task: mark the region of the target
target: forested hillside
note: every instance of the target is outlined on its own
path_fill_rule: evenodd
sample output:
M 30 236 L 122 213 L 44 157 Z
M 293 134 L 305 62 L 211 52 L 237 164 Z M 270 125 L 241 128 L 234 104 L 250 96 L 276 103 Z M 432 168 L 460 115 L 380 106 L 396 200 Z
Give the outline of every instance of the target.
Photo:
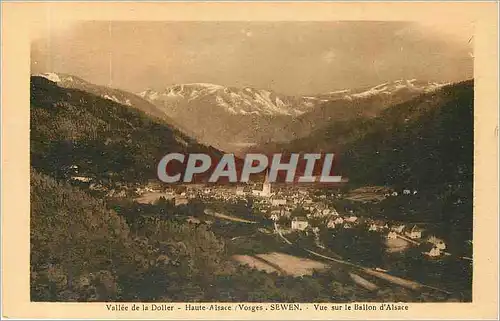
M 358 139 L 346 143 L 342 148 L 340 157 L 341 169 L 354 184 L 388 185 L 401 190 L 405 188 L 418 191 L 419 197 L 411 202 L 392 199 L 388 199 L 385 205 L 388 212 L 390 208 L 407 218 L 438 222 L 442 225 L 443 232 L 453 239 L 461 238 L 472 239 L 474 148 L 474 97 L 473 80 L 442 88 L 435 93 L 395 106 L 387 111 L 368 126 Z
M 336 171 L 349 179 L 349 187 L 372 185 L 390 186 L 398 190 L 409 189 L 418 191 L 418 196 L 412 199 L 390 198 L 377 206 L 371 205 L 372 212 L 378 209 L 382 215 L 408 220 L 443 222 L 446 234 L 462 232 L 471 238 L 472 229 L 473 157 L 473 119 L 474 84 L 472 80 L 448 86 L 386 109 L 377 117 L 372 119 L 358 118 L 349 121 L 333 122 L 309 136 L 274 148 L 294 152 L 314 152 L 320 151 L 337 153 Z
M 32 169 L 31 176 L 31 288 L 32 299 L 36 301 L 64 301 L 145 300 L 168 300 L 196 299 L 198 293 L 204 294 L 197 282 L 205 275 L 210 275 L 218 270 L 224 243 L 206 229 L 192 229 L 188 225 L 153 219 L 145 221 L 142 226 L 131 231 L 124 219 L 115 212 L 106 208 L 105 203 L 97 200 L 67 183 L 61 183 Z
M 291 152 L 305 152 L 324 151 L 337 153 L 339 164 L 338 170 L 352 181 L 362 184 L 374 184 L 403 186 L 407 185 L 422 186 L 437 184 L 444 184 L 450 181 L 470 180 L 472 173 L 473 139 L 473 81 L 466 82 L 446 87 L 433 93 L 423 95 L 415 99 L 393 106 L 382 112 L 380 116 L 373 119 L 359 118 L 348 121 L 333 121 L 327 126 L 316 131 L 310 136 L 274 148 Z
M 31 162 L 33 167 L 56 178 L 66 178 L 74 174 L 74 169 L 78 167 L 78 175 L 88 177 L 100 183 L 125 182 L 142 182 L 156 177 L 156 167 L 161 157 L 170 152 L 203 152 L 219 156 L 219 151 L 200 144 L 163 121 L 154 118 L 137 109 L 76 89 L 62 88 L 43 77 L 31 77 Z
M 444 88 L 435 93 L 426 95 L 393 107 L 383 112 L 381 116 L 369 122 L 362 123 L 349 128 L 349 136 L 340 147 L 342 170 L 346 172 L 351 180 L 367 183 L 424 186 L 472 179 L 473 139 L 473 82 L 469 81 Z

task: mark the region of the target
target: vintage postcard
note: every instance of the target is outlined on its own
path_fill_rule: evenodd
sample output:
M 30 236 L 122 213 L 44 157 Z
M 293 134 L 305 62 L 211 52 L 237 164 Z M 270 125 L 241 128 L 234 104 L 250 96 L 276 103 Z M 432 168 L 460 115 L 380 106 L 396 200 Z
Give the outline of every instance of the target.
M 494 2 L 299 2 L 147 2 L 38 3 L 3 2 L 2 15 L 2 318 L 248 319 L 493 319 L 498 317 L 498 3 Z

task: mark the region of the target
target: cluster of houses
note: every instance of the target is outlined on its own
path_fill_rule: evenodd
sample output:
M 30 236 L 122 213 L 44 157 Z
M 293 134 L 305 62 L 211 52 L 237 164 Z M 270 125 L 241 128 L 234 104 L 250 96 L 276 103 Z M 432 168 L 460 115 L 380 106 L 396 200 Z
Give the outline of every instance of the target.
M 387 232 L 386 239 L 393 239 L 400 238 L 408 241 L 414 244 L 420 245 L 422 243 L 430 244 L 432 247 L 428 252 L 424 252 L 425 255 L 432 257 L 438 257 L 444 254 L 446 255 L 449 254 L 443 251 L 446 249 L 446 243 L 441 239 L 440 239 L 435 236 L 430 236 L 423 240 L 422 239 L 422 234 L 424 230 L 416 225 L 414 225 L 408 230 L 405 225 L 396 225 L 389 227 L 387 223 L 384 224 L 379 222 L 377 223 L 374 222 L 368 226 L 368 231 Z
M 390 224 L 388 221 L 358 218 L 352 210 L 347 210 L 345 215 L 340 215 L 336 209 L 323 202 L 324 195 L 313 198 L 307 190 L 289 190 L 284 193 L 276 192 L 271 194 L 271 187 L 264 184 L 262 190 L 254 204 L 259 207 L 263 215 L 268 215 L 269 218 L 275 221 L 285 218 L 290 220 L 289 227 L 291 231 L 303 231 L 312 230 L 319 227 L 310 225 L 312 220 L 322 222 L 330 229 L 349 229 L 363 224 L 367 226 L 367 231 L 372 232 L 385 233 L 387 239 L 393 239 L 400 238 L 405 240 L 414 244 L 421 244 L 423 243 L 431 245 L 431 249 L 423 254 L 431 257 L 439 257 L 443 255 L 448 255 L 445 251 L 446 245 L 443 240 L 433 236 L 423 239 L 423 234 L 424 230 L 416 225 L 407 226 L 403 224 L 394 223 Z M 306 211 L 304 215 L 292 217 L 292 211 L 299 206 Z M 418 194 L 416 190 L 403 189 L 402 195 L 413 195 Z M 238 196 L 248 195 L 249 192 L 237 187 L 236 192 Z M 252 196 L 257 194 L 252 190 Z M 392 195 L 397 196 L 394 192 Z
M 431 245 L 431 249 L 427 252 L 422 253 L 430 257 L 439 257 L 443 255 L 449 255 L 446 251 L 446 243 L 441 239 L 431 235 L 422 241 L 422 234 L 423 230 L 415 225 L 410 229 L 406 229 L 406 225 L 397 224 L 390 226 L 386 223 L 384 224 L 373 222 L 367 226 L 369 232 L 377 232 L 386 233 L 387 240 L 399 238 L 409 241 L 414 244 L 419 245 L 423 243 Z M 327 228 L 341 228 L 348 229 L 360 222 L 356 216 L 343 217 L 338 216 L 328 220 Z M 291 230 L 298 230 L 303 231 L 310 227 L 308 220 L 304 217 L 295 217 L 291 222 Z
M 326 227 L 330 229 L 338 228 L 349 229 L 360 224 L 366 224 L 368 232 L 386 233 L 385 236 L 388 240 L 400 238 L 416 245 L 419 245 L 423 243 L 431 245 L 431 249 L 427 252 L 423 253 L 430 257 L 437 257 L 450 254 L 445 252 L 446 244 L 443 240 L 431 235 L 425 239 L 422 238 L 423 229 L 415 225 L 408 227 L 402 224 L 396 224 L 390 225 L 386 222 L 368 219 L 364 220 L 353 215 L 347 216 L 341 216 L 335 211 L 329 213 L 325 211 L 329 217 L 326 221 Z M 311 226 L 310 220 L 304 216 L 300 216 L 292 218 L 290 224 L 290 231 L 302 231 L 314 229 L 315 227 Z M 273 213 L 272 219 L 277 220 L 278 216 Z
M 446 245 L 444 241 L 434 236 L 430 236 L 426 241 L 432 245 L 431 251 L 425 252 L 423 253 L 431 257 L 438 257 L 442 255 L 443 254 L 449 254 L 443 251 L 446 249 Z
M 196 186 L 188 186 L 181 192 L 169 188 L 162 190 L 156 186 L 148 185 L 135 189 L 136 194 L 141 195 L 148 193 L 160 193 L 166 198 L 174 201 L 175 206 L 180 206 L 186 204 L 193 198 L 223 200 L 227 202 L 234 202 L 245 200 L 250 195 L 254 196 L 254 206 L 264 215 L 275 221 L 285 218 L 289 220 L 289 226 L 291 231 L 302 231 L 311 230 L 319 227 L 311 226 L 311 220 L 322 222 L 330 229 L 349 229 L 361 224 L 365 224 L 368 232 L 386 233 L 386 239 L 393 239 L 400 238 L 416 244 L 426 243 L 432 246 L 430 250 L 423 253 L 431 257 L 438 257 L 445 254 L 446 245 L 444 241 L 434 236 L 430 236 L 426 240 L 422 240 L 423 230 L 415 225 L 407 228 L 404 224 L 389 224 L 385 221 L 368 219 L 359 219 L 351 210 L 347 210 L 345 215 L 340 215 L 337 210 L 324 202 L 325 196 L 312 197 L 308 190 L 296 189 L 288 189 L 284 191 L 272 191 L 271 186 L 268 182 L 264 182 L 261 189 L 252 189 L 252 185 L 232 187 L 225 186 L 200 188 Z M 292 217 L 292 212 L 299 206 L 306 211 L 300 216 Z M 401 195 L 417 195 L 417 190 L 403 189 Z M 398 192 L 391 192 L 385 196 L 398 196 Z M 190 218 L 190 223 L 197 223 L 195 218 Z
M 422 240 L 422 236 L 423 230 L 415 225 L 411 229 L 407 230 L 405 229 L 405 225 L 398 225 L 390 228 L 387 235 L 387 239 L 392 239 L 401 238 L 405 240 L 409 241 L 415 244 L 419 245 L 423 243 L 431 245 L 431 250 L 422 253 L 430 257 L 439 257 L 443 255 L 449 255 L 449 253 L 445 252 L 446 248 L 446 244 L 443 240 L 432 235 Z M 387 224 L 385 227 L 387 228 Z

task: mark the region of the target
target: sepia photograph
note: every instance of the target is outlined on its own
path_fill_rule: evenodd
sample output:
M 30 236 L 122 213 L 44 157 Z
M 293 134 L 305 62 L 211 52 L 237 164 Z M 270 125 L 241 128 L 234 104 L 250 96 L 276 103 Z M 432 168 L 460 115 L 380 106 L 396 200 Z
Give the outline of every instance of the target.
M 302 22 L 158 22 L 86 21 L 50 33 L 31 44 L 30 131 L 31 180 L 31 297 L 32 301 L 277 302 L 470 302 L 472 298 L 473 110 L 474 91 L 472 26 L 456 24 L 441 28 L 409 22 L 360 21 Z M 212 155 L 230 154 L 242 160 L 249 154 L 335 153 L 333 171 L 345 179 L 334 185 L 262 180 L 256 174 L 247 181 L 222 184 L 205 180 L 165 183 L 157 177 L 160 158 L 171 152 Z
M 426 303 L 478 304 L 478 279 L 490 275 L 495 283 L 499 274 L 483 274 L 477 260 L 497 262 L 486 250 L 498 251 L 498 234 L 478 234 L 478 224 L 498 224 L 496 195 L 484 206 L 486 192 L 497 190 L 497 183 L 483 183 L 479 180 L 498 173 L 481 174 L 497 156 L 498 115 L 481 108 L 499 89 L 484 90 L 489 83 L 483 68 L 477 63 L 487 55 L 479 49 L 486 41 L 479 20 L 445 19 L 439 14 L 426 19 L 342 18 L 338 15 L 329 19 L 263 19 L 253 18 L 175 19 L 173 14 L 146 19 L 139 9 L 136 16 L 64 19 L 52 5 L 40 12 L 45 22 L 31 29 L 24 68 L 25 106 L 18 105 L 24 116 L 26 135 L 18 137 L 27 160 L 24 164 L 26 201 L 26 246 L 26 294 L 22 297 L 31 304 L 56 303 L 99 304 L 99 311 L 110 316 L 136 311 L 168 318 L 179 312 L 194 318 L 242 313 L 279 318 L 317 313 L 319 318 L 336 318 L 335 313 L 401 313 Z M 478 153 L 478 140 L 488 141 L 492 149 Z M 2 195 L 3 202 L 14 203 L 14 199 Z M 14 145 L 13 135 L 1 137 Z M 483 295 L 479 299 L 496 301 Z

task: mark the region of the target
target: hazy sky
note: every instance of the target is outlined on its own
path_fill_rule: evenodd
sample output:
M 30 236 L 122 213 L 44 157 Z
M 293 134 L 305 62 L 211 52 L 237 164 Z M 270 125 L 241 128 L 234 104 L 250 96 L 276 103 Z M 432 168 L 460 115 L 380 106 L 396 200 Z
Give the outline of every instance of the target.
M 281 93 L 295 95 L 320 93 L 347 88 L 363 87 L 403 78 L 436 81 L 457 81 L 473 77 L 472 45 L 472 26 L 456 24 L 420 24 L 412 22 L 183 22 L 108 22 L 100 21 L 73 24 L 64 28 L 49 27 L 32 42 L 32 59 L 31 64 L 33 73 L 50 71 L 73 74 L 92 82 L 137 92 L 148 88 L 159 89 L 178 83 L 206 82 L 232 86 L 247 86 L 270 89 Z

